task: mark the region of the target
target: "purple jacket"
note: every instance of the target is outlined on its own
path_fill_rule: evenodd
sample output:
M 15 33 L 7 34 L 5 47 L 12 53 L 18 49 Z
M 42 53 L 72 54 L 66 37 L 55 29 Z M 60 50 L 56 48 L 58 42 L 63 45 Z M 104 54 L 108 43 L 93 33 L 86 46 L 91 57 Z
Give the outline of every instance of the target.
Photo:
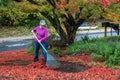
M 44 27 L 43 28 L 39 28 L 41 27 L 39 26 L 36 27 L 32 29 L 36 34 L 36 37 L 40 40 L 42 41 L 40 42 L 45 42 L 48 36 L 48 29 Z M 36 39 L 35 39 L 36 41 L 38 40 Z

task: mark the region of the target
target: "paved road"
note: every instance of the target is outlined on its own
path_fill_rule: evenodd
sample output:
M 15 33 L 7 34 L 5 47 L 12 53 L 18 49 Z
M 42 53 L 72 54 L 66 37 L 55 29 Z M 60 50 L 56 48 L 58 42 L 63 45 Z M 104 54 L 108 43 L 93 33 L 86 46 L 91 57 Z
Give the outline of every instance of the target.
M 27 48 L 31 46 L 32 44 L 33 39 L 26 39 L 22 40 L 18 40 L 8 41 L 4 41 L 0 42 L 0 52 L 12 50 L 17 50 Z
M 33 36 L 22 36 L 24 37 L 11 38 L 13 37 L 5 38 L 1 38 L 0 41 L 0 52 L 12 50 L 17 50 L 27 48 L 31 46 L 33 41 Z M 80 40 L 81 38 L 82 37 L 88 34 L 89 39 L 101 37 L 104 37 L 104 32 L 102 31 L 100 32 L 96 32 L 92 33 L 94 32 L 90 33 L 92 32 L 77 33 L 75 40 L 76 38 L 76 40 Z M 111 36 L 111 34 L 109 31 L 107 34 L 109 36 Z M 116 32 L 112 33 L 112 35 L 118 35 L 115 33 Z
M 81 40 L 83 36 L 84 37 L 86 35 L 87 35 L 89 39 L 97 38 L 104 37 L 104 32 L 97 32 L 93 33 L 85 32 L 87 33 L 77 34 L 75 38 L 77 40 Z M 115 31 L 111 33 L 109 30 L 107 33 L 107 36 L 113 36 L 118 34 L 115 32 Z

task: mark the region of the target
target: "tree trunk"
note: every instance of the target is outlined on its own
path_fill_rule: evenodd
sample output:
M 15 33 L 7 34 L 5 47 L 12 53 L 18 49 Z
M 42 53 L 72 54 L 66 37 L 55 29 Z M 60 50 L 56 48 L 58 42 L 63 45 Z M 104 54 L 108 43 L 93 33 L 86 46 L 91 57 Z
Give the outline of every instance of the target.
M 73 43 L 75 39 L 76 33 L 77 30 L 75 30 L 71 32 L 69 30 L 67 37 L 68 35 L 68 43 L 69 45 Z
M 78 30 L 79 25 L 83 23 L 85 19 L 81 19 L 80 16 L 80 12 L 78 12 L 74 15 L 70 14 L 72 13 L 66 12 L 68 14 L 64 14 L 64 13 L 59 15 L 55 12 L 56 8 L 55 10 L 55 6 L 54 9 L 51 10 L 52 15 L 45 11 L 39 12 L 50 21 L 52 25 L 55 29 L 56 31 L 59 35 L 61 39 L 60 42 L 61 40 L 60 44 L 65 46 L 68 45 L 72 44 L 74 41 L 76 34 L 77 28 Z M 59 19 L 60 17 L 63 18 L 64 16 L 65 20 L 63 23 L 63 24 L 65 28 L 65 32 L 63 29 Z M 53 0 L 53 2 L 50 0 L 46 0 L 51 2 L 48 2 L 51 4 L 55 2 Z M 75 15 L 75 19 L 74 17 Z
M 61 39 L 60 42 L 61 40 L 61 45 L 64 45 L 64 47 L 67 43 L 68 42 L 66 33 L 64 31 L 61 27 L 54 27 L 57 32 L 59 35 Z
M 59 18 L 56 14 L 54 10 L 52 10 L 53 14 L 52 18 L 50 15 L 47 14 L 49 13 L 43 12 L 40 13 L 45 17 L 51 22 L 52 26 L 53 26 L 60 37 L 61 38 L 60 43 L 61 47 L 63 44 L 65 46 L 67 43 L 67 36 L 64 30 L 62 29 L 61 24 L 59 20 Z M 47 15 L 47 16 L 46 17 L 46 15 Z

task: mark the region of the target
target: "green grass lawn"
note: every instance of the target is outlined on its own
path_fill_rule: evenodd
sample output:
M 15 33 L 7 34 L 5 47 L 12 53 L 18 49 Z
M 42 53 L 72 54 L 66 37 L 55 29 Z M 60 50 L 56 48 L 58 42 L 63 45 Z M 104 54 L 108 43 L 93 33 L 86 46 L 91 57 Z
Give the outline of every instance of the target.
M 3 27 L 0 26 L 0 38 L 10 37 L 23 36 L 27 36 L 32 35 L 31 30 L 32 28 L 20 26 L 18 27 L 5 27 L 7 26 Z M 55 31 L 52 26 L 51 28 L 50 26 L 49 31 L 50 35 L 52 32 L 52 34 L 56 32 Z
M 31 35 L 31 28 L 25 27 L 1 27 L 0 30 L 0 38 L 9 37 L 21 36 L 26 35 Z

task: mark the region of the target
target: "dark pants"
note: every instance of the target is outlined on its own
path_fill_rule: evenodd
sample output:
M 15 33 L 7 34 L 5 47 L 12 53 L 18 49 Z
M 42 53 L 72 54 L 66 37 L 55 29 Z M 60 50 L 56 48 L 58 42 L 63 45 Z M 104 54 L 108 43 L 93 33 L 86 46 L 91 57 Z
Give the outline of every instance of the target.
M 44 56 L 44 60 L 46 63 L 47 59 L 47 54 L 40 44 L 40 42 L 39 44 L 36 40 L 34 43 L 34 62 L 38 61 L 38 56 L 40 47 L 42 49 L 42 53 Z M 43 45 L 46 50 L 47 45 L 46 42 L 42 42 L 41 44 Z

